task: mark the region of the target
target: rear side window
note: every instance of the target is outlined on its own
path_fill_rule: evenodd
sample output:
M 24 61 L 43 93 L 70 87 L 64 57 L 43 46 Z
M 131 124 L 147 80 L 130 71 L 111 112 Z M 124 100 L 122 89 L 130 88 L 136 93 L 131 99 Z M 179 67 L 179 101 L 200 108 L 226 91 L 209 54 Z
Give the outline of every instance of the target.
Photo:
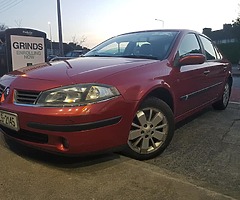
M 205 52 L 205 53 L 207 60 L 216 60 L 217 58 L 217 56 L 213 45 L 211 41 L 205 37 L 200 35 L 200 38 L 203 44 L 203 45 Z

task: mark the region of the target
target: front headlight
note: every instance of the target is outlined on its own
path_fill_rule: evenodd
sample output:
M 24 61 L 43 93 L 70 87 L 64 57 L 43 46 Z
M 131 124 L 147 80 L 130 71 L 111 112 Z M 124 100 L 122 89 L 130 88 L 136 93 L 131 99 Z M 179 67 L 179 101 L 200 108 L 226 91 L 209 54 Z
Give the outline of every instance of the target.
M 41 106 L 57 107 L 70 106 L 78 106 L 90 103 L 95 103 L 101 101 L 110 99 L 116 96 L 120 95 L 120 94 L 116 88 L 111 86 L 106 85 L 90 84 L 77 84 L 79 85 L 74 85 L 65 87 L 57 88 L 55 89 L 42 92 L 39 98 L 36 103 L 36 105 Z

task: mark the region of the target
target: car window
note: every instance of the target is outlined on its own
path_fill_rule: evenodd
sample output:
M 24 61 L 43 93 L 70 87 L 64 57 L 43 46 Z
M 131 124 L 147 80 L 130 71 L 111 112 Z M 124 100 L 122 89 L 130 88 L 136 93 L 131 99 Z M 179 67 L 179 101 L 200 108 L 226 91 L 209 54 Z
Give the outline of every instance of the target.
M 201 49 L 198 41 L 195 34 L 191 33 L 189 34 L 187 34 L 183 39 L 180 45 L 179 52 L 179 56 L 181 57 L 188 54 L 193 53 L 201 53 Z
M 137 58 L 154 59 L 158 59 L 162 60 L 169 54 L 170 48 L 174 41 L 178 33 L 177 31 L 153 31 L 149 32 L 132 33 L 120 35 L 112 38 L 102 43 L 84 55 L 85 57 L 92 56 L 100 56 L 121 57 Z
M 69 52 L 64 56 L 69 57 L 78 57 L 83 54 L 83 51 L 82 50 L 78 50 L 76 51 L 71 51 Z
M 213 60 L 217 59 L 217 56 L 213 45 L 211 41 L 205 37 L 200 35 L 200 38 L 203 44 L 203 48 L 204 47 L 207 60 Z
M 79 57 L 80 53 L 81 52 L 72 52 L 72 57 Z
M 71 57 L 72 52 L 70 52 L 65 55 L 67 57 Z

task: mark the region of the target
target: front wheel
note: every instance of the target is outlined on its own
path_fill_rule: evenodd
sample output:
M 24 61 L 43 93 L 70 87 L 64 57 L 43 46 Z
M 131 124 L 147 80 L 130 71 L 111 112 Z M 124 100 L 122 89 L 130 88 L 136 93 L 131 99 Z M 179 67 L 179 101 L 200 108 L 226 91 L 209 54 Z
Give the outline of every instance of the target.
M 142 160 L 149 159 L 155 157 L 161 153 L 167 147 L 171 140 L 173 136 L 174 132 L 174 119 L 172 111 L 168 105 L 163 101 L 156 98 L 152 97 L 145 100 L 140 107 L 136 113 L 131 126 L 127 143 L 128 144 L 125 153 L 129 156 L 135 159 Z
M 226 109 L 227 106 L 229 102 L 231 91 L 231 87 L 228 81 L 225 85 L 224 90 L 222 96 L 222 98 L 218 101 L 212 105 L 214 109 L 218 110 L 222 110 Z

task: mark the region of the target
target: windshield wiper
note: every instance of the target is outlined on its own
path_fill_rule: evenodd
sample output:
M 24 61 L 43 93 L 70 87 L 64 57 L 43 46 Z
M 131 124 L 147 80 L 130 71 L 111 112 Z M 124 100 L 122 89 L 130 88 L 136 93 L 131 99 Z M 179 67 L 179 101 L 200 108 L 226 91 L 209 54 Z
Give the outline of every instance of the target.
M 101 54 L 103 55 L 99 54 L 94 54 L 90 55 L 83 56 L 85 57 L 114 57 L 118 58 L 116 57 L 132 58 L 148 59 L 160 60 L 159 59 L 159 58 L 154 56 L 148 55 L 122 55 L 118 56 L 110 55 L 105 54 L 107 55 Z
M 150 59 L 159 60 L 159 58 L 154 56 L 148 55 L 125 55 L 120 57 L 131 58 L 135 58 L 146 59 Z
M 105 54 L 93 54 L 91 55 L 86 55 L 83 57 L 118 57 L 116 56 Z
M 91 55 L 87 55 L 83 57 L 105 57 L 105 56 L 97 54 L 93 54 Z

